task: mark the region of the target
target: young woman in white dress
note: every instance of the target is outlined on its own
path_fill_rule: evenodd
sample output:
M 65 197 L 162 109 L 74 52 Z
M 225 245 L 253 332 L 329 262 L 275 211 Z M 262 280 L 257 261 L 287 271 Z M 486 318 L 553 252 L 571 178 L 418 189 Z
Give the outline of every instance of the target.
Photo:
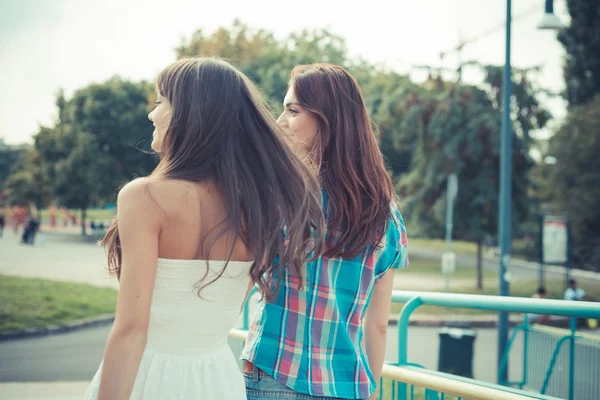
M 191 58 L 172 63 L 158 76 L 156 108 L 148 115 L 155 127 L 152 148 L 160 154 L 160 163 L 150 176 L 133 180 L 120 190 L 117 203 L 117 217 L 103 241 L 108 248 L 109 268 L 120 280 L 115 320 L 106 345 L 103 361 L 86 394 L 86 399 L 154 399 L 237 400 L 246 398 L 244 380 L 227 342 L 228 331 L 232 328 L 251 287 L 256 284 L 267 298 L 273 294 L 272 278 L 282 264 L 298 274 L 308 255 L 319 253 L 321 244 L 313 238 L 322 236 L 323 223 L 320 188 L 311 171 L 290 149 L 259 94 L 248 78 L 225 61 L 211 58 Z

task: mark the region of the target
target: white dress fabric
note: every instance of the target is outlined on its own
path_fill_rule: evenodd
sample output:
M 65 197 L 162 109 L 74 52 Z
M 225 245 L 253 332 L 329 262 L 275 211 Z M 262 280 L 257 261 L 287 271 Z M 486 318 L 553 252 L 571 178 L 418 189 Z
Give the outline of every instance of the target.
M 177 399 L 214 400 L 246 400 L 245 383 L 237 362 L 227 342 L 229 330 L 235 326 L 249 281 L 249 272 L 252 262 L 242 262 L 230 261 L 222 277 L 202 289 L 199 296 L 194 286 L 203 278 L 207 270 L 207 262 L 203 260 L 185 260 L 159 259 L 151 307 L 147 345 L 142 357 L 130 399 L 158 400 Z M 85 399 L 97 399 L 102 363 L 86 392 Z M 203 282 L 211 282 L 222 269 L 226 262 L 210 260 L 207 278 Z

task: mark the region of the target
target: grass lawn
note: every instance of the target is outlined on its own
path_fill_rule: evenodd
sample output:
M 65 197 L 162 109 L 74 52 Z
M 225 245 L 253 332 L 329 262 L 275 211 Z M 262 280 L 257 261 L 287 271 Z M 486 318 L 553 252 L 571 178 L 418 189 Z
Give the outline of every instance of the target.
M 445 250 L 446 246 L 445 240 L 440 239 L 436 239 L 414 238 L 409 237 L 409 252 L 411 246 L 429 249 L 436 250 L 441 252 Z M 452 241 L 452 251 L 458 254 L 464 254 L 475 255 L 477 251 L 477 247 L 475 243 L 462 241 Z
M 436 275 L 443 279 L 443 275 L 441 271 L 441 262 L 436 260 L 420 258 L 415 256 L 411 257 L 410 256 L 409 267 L 403 270 L 398 271 L 398 273 L 423 274 L 430 275 Z M 458 278 L 473 278 L 473 282 L 475 282 L 476 274 L 476 267 L 468 267 L 458 264 L 452 276 Z M 497 277 L 497 271 L 482 269 L 484 279 Z
M 39 328 L 51 324 L 60 325 L 80 319 L 115 312 L 117 291 L 110 288 L 100 288 L 88 285 L 0 275 L 0 332 L 30 328 Z

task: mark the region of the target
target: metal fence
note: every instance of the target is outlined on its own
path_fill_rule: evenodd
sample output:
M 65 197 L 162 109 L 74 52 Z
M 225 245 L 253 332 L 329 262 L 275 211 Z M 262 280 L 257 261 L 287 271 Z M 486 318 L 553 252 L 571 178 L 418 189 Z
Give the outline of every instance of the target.
M 509 354 L 520 349 L 514 349 L 515 338 L 520 334 L 523 339 L 523 375 L 521 381 L 504 383 L 562 398 L 589 400 L 600 399 L 600 336 L 591 335 L 577 331 L 575 319 L 571 319 L 571 329 L 562 329 L 538 325 L 531 326 L 525 321 L 522 325 L 515 328 L 508 346 L 501 368 L 505 369 Z

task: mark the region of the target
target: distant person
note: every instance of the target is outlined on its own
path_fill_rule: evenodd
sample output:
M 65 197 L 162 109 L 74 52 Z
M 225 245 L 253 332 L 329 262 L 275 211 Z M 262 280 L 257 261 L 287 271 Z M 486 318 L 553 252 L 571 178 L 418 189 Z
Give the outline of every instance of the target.
M 3 237 L 3 233 L 5 225 L 5 219 L 4 212 L 2 211 L 0 211 L 0 237 Z
M 568 286 L 564 293 L 564 298 L 565 300 L 574 301 L 578 301 L 582 300 L 585 296 L 585 291 L 582 289 L 577 287 L 577 281 L 574 279 L 570 279 L 568 283 Z
M 25 208 L 21 206 L 16 206 L 12 208 L 12 222 L 14 230 L 14 233 L 17 234 L 18 232 L 19 226 L 21 225 L 25 226 L 25 224 L 27 217 L 27 213 Z
M 50 224 L 51 228 L 55 228 L 57 223 L 56 212 L 56 211 L 55 207 L 50 207 L 49 210 L 50 220 Z
M 35 217 L 30 217 L 26 223 L 23 231 L 22 238 L 22 243 L 24 244 L 35 245 L 35 238 L 40 226 L 40 221 L 34 218 Z
M 550 317 L 547 315 L 531 314 L 527 314 L 528 322 L 531 324 L 542 324 L 546 323 L 550 321 Z M 547 292 L 545 287 L 539 287 L 536 293 L 531 298 L 538 299 L 547 299 Z
M 227 342 L 229 330 L 234 326 L 250 290 L 256 284 L 263 296 L 270 298 L 274 276 L 284 268 L 297 275 L 311 254 L 320 253 L 324 226 L 319 185 L 311 170 L 292 150 L 260 94 L 248 78 L 227 62 L 211 58 L 180 59 L 166 67 L 158 76 L 156 106 L 149 116 L 155 128 L 151 146 L 160 156 L 160 162 L 150 176 L 134 180 L 122 188 L 118 195 L 117 216 L 102 242 L 108 249 L 109 269 L 119 277 L 119 290 L 115 318 L 104 352 L 104 359 L 86 394 L 84 399 L 143 399 L 246 400 L 243 376 Z
M 583 289 L 579 288 L 576 279 L 569 279 L 568 286 L 564 294 L 564 299 L 570 301 L 586 301 L 595 302 L 599 300 L 591 296 L 587 295 Z M 597 326 L 597 320 L 590 319 L 578 318 L 577 323 L 578 326 L 585 326 L 587 322 L 589 327 Z

